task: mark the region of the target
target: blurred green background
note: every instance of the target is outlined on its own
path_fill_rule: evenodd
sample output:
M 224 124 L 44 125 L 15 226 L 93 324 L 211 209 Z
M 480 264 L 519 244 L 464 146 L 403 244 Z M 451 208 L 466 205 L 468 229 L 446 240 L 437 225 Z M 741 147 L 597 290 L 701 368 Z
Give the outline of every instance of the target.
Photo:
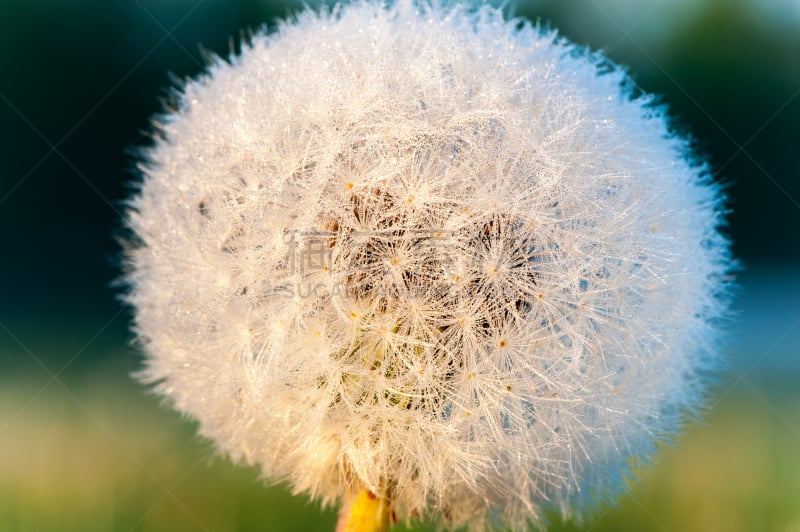
M 237 0 L 0 0 L 0 323 L 0 531 L 333 530 L 335 515 L 279 487 L 265 487 L 254 470 L 234 466 L 214 454 L 212 446 L 194 435 L 194 424 L 169 410 L 128 377 L 141 363 L 128 334 L 129 312 L 120 307 L 110 284 L 118 274 L 114 236 L 133 173 L 132 147 L 145 143 L 150 116 L 159 110 L 173 79 L 196 75 L 204 68 L 204 50 L 227 56 L 244 29 L 259 27 L 300 8 L 300 4 Z M 626 65 L 642 89 L 659 94 L 670 108 L 679 129 L 692 134 L 731 197 L 730 233 L 743 264 L 736 304 L 737 320 L 726 348 L 731 368 L 720 377 L 705 423 L 689 426 L 675 448 L 665 448 L 630 492 L 580 525 L 554 520 L 554 530 L 635 531 L 800 531 L 800 86 L 800 0 L 522 0 L 513 7 L 515 14 L 549 23 L 575 42 L 604 50 L 615 61 Z

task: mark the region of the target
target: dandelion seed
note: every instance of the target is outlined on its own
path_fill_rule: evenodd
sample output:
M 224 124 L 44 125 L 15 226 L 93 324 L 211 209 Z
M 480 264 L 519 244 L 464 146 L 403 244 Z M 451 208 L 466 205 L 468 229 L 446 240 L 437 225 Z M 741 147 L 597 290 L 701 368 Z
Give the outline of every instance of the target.
M 635 91 L 623 72 L 600 56 L 575 47 L 553 33 L 504 16 L 495 9 L 358 3 L 318 13 L 307 10 L 273 34 L 259 33 L 229 62 L 215 60 L 204 76 L 184 84 L 177 109 L 160 118 L 155 143 L 144 151 L 141 188 L 131 200 L 127 224 L 134 236 L 127 251 L 129 300 L 147 360 L 142 376 L 199 422 L 200 431 L 232 458 L 258 465 L 266 477 L 326 501 L 358 501 L 350 517 L 374 510 L 382 528 L 392 519 L 433 518 L 445 527 L 544 524 L 544 512 L 554 509 L 577 519 L 597 503 L 621 494 L 633 460 L 652 456 L 656 443 L 674 434 L 703 397 L 707 372 L 717 365 L 718 324 L 727 307 L 728 243 L 718 230 L 723 221 L 720 193 L 685 141 L 669 131 L 663 110 Z

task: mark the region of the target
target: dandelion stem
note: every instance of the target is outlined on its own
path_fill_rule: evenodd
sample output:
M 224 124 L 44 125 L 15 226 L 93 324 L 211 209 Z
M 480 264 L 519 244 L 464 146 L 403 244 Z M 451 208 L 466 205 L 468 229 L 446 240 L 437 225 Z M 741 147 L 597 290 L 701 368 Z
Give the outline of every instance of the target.
M 378 497 L 367 489 L 363 489 L 350 491 L 344 498 L 337 525 L 336 532 L 384 532 L 388 530 L 390 521 L 390 506 L 386 498 Z

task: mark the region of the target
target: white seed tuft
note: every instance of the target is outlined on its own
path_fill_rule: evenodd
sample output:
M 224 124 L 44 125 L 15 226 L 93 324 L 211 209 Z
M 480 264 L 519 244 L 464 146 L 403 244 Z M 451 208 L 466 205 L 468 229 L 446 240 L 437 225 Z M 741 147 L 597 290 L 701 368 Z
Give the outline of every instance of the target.
M 295 490 L 332 502 L 355 484 L 389 496 L 400 519 L 416 515 L 438 518 L 444 526 L 540 525 L 548 509 L 578 517 L 595 502 L 620 494 L 635 459 L 651 457 L 655 443 L 678 431 L 684 414 L 695 411 L 705 388 L 705 374 L 717 364 L 718 323 L 727 308 L 728 243 L 718 230 L 722 220 L 720 193 L 648 96 L 634 95 L 628 77 L 601 56 L 578 49 L 552 33 L 503 17 L 497 10 L 359 3 L 320 13 L 306 11 L 273 34 L 257 34 L 230 63 L 216 60 L 202 78 L 185 83 L 177 109 L 160 118 L 159 132 L 141 167 L 143 181 L 129 211 L 129 301 L 135 309 L 136 331 L 147 352 L 145 378 L 171 397 L 176 408 L 199 420 L 201 432 L 233 458 L 259 465 L 269 480 L 288 480 Z

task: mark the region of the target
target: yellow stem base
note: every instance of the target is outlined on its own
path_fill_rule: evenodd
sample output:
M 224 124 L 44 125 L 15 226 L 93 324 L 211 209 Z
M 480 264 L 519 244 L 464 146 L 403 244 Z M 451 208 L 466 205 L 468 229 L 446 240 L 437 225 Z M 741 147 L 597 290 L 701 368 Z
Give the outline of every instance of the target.
M 391 513 L 388 501 L 375 495 L 366 489 L 350 492 L 344 499 L 337 525 L 336 532 L 386 532 L 389 528 Z

